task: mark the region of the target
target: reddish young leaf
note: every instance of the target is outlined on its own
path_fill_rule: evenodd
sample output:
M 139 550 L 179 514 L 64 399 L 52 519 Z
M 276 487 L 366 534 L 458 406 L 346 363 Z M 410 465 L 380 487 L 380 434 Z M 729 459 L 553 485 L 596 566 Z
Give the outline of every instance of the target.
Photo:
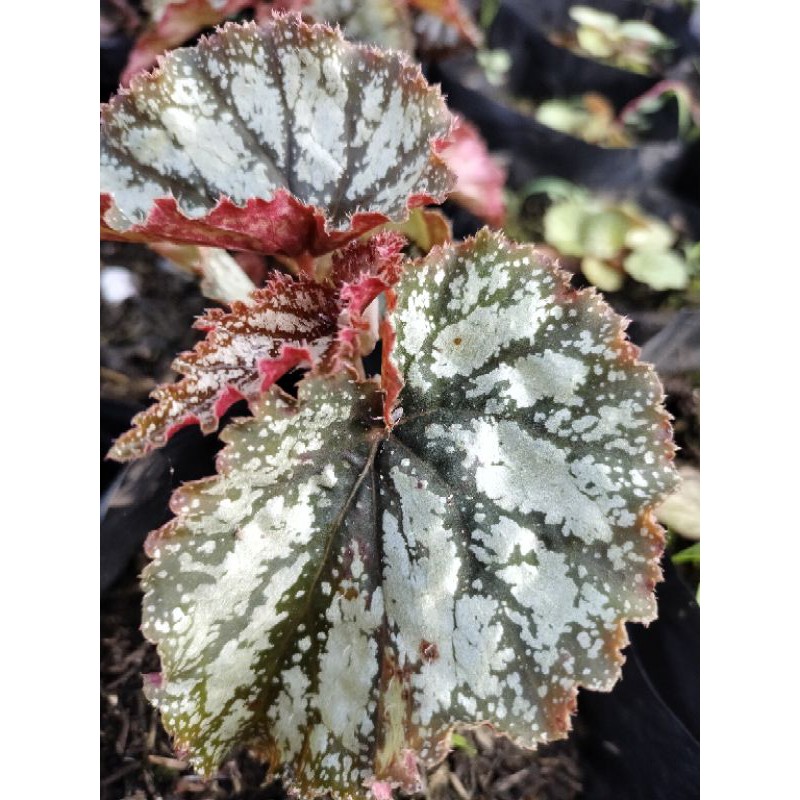
M 197 321 L 195 327 L 207 332 L 206 338 L 173 362 L 173 368 L 184 377 L 176 383 L 157 387 L 152 396 L 158 401 L 133 419 L 133 428 L 116 440 L 109 457 L 122 461 L 136 458 L 164 444 L 176 432 L 187 425 L 198 424 L 205 434 L 217 430 L 219 419 L 234 402 L 243 398 L 252 403 L 284 374 L 299 365 L 316 367 L 327 375 L 343 370 L 358 354 L 359 337 L 367 327 L 360 315 L 376 296 L 399 280 L 403 240 L 398 234 L 384 232 L 364 242 L 354 242 L 334 256 L 331 280 L 324 284 L 277 274 L 265 287 L 254 292 L 248 303 L 234 302 L 228 312 L 213 308 Z
M 170 52 L 153 74 L 138 76 L 103 108 L 101 130 L 101 224 L 104 237 L 135 241 L 172 241 L 291 256 L 328 253 L 387 221 L 403 221 L 413 207 L 443 200 L 453 185 L 453 177 L 437 153 L 449 131 L 452 120 L 438 89 L 428 86 L 420 70 L 399 52 L 384 53 L 344 41 L 340 33 L 322 25 L 308 26 L 294 14 L 278 16 L 267 26 L 230 24 L 195 47 Z
M 173 48 L 186 42 L 205 28 L 215 26 L 227 18 L 252 5 L 255 0 L 151 0 L 144 3 L 150 13 L 151 22 L 136 42 L 121 77 L 121 85 L 128 85 L 133 76 L 153 66 L 158 56 Z
M 463 117 L 457 116 L 449 144 L 442 150 L 441 155 L 449 167 L 456 173 L 457 180 L 455 189 L 450 198 L 464 207 L 496 228 L 503 225 L 506 211 L 503 190 L 506 180 L 506 172 L 489 153 L 485 141 L 477 129 Z
M 382 292 L 398 281 L 402 271 L 402 251 L 405 244 L 404 237 L 396 233 L 386 231 L 378 234 L 365 241 L 353 243 L 332 256 L 331 280 L 339 288 L 343 304 L 352 315 L 359 315 Z

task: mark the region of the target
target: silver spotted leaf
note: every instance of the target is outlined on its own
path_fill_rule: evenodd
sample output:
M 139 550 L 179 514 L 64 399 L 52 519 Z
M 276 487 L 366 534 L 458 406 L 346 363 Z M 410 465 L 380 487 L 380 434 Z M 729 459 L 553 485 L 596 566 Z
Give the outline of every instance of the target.
M 410 208 L 444 199 L 454 178 L 437 154 L 452 122 L 438 88 L 428 86 L 419 68 L 401 53 L 380 51 L 344 41 L 340 32 L 324 25 L 305 25 L 296 14 L 276 15 L 267 25 L 229 24 L 194 47 L 171 51 L 152 74 L 139 75 L 101 110 L 101 233 L 107 238 L 140 241 L 172 241 L 291 256 L 327 253 L 386 221 L 404 221 Z
M 593 291 L 575 292 L 535 247 L 514 245 L 486 231 L 462 244 L 435 248 L 388 292 L 394 328 L 384 326 L 385 371 L 406 382 L 397 406 L 371 383 L 305 379 L 296 402 L 273 391 L 257 403 L 253 418 L 228 425 L 217 477 L 183 486 L 173 498 L 174 519 L 147 542 L 152 561 L 144 573 L 144 633 L 158 645 L 163 672 L 147 680 L 147 688 L 176 744 L 209 774 L 237 743 L 253 745 L 303 796 L 365 797 L 369 786 L 383 797 L 388 786 L 419 790 L 418 764 L 429 765 L 445 755 L 453 725 L 490 721 L 525 747 L 566 735 L 579 686 L 608 691 L 619 676 L 627 620 L 653 620 L 663 534 L 651 511 L 676 485 L 670 429 L 658 380 L 624 338 L 624 324 Z
M 472 241 L 434 251 L 398 284 L 394 323 L 397 343 L 384 371 L 395 365 L 404 382 L 398 407 L 386 415 L 397 420 L 391 435 L 408 450 L 410 477 L 430 485 L 438 481 L 437 497 L 460 521 L 448 535 L 456 547 L 441 564 L 459 562 L 453 582 L 457 631 L 459 603 L 471 603 L 497 636 L 489 650 L 504 664 L 490 668 L 482 664 L 483 683 L 472 685 L 454 678 L 442 696 L 447 699 L 421 720 L 434 740 L 451 720 L 491 720 L 525 746 L 566 734 L 578 685 L 609 691 L 618 677 L 625 636 L 623 620 L 651 621 L 657 613 L 653 587 L 660 578 L 659 562 L 664 537 L 652 510 L 677 484 L 671 431 L 661 386 L 652 368 L 637 361 L 638 350 L 624 337 L 625 322 L 592 290 L 577 292 L 534 246 L 514 244 L 484 229 Z M 412 531 L 401 499 L 396 525 Z M 467 627 L 464 634 L 472 641 L 485 639 L 485 633 Z M 441 651 L 442 635 L 433 640 Z

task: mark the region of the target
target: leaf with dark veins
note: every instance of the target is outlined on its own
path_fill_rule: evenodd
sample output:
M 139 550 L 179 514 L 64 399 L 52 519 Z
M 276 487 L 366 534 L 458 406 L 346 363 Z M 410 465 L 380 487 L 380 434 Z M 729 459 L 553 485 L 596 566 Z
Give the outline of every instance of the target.
M 224 20 L 253 5 L 255 0 L 151 0 L 143 2 L 150 16 L 150 22 L 135 43 L 121 77 L 122 86 L 128 85 L 134 75 L 152 67 L 158 56 L 175 47 L 185 43 L 206 28 L 216 26 Z
M 535 247 L 514 245 L 486 231 L 462 244 L 435 249 L 398 282 L 387 358 L 405 379 L 402 415 L 392 428 L 382 424 L 381 396 L 373 384 L 305 379 L 296 402 L 273 393 L 257 403 L 254 418 L 228 425 L 217 477 L 184 486 L 172 498 L 176 518 L 148 540 L 151 563 L 144 573 L 144 633 L 158 645 L 163 671 L 146 688 L 179 747 L 203 773 L 211 773 L 235 745 L 250 743 L 304 797 L 365 798 L 369 786 L 419 790 L 418 761 L 429 766 L 445 754 L 453 725 L 489 721 L 526 747 L 566 735 L 578 686 L 608 691 L 619 677 L 626 620 L 653 620 L 663 535 L 651 511 L 676 485 L 670 429 L 658 380 L 624 338 L 624 323 L 593 291 L 575 292 Z
M 322 25 L 308 26 L 295 15 L 276 16 L 267 26 L 229 24 L 194 47 L 169 52 L 154 73 L 137 77 L 103 108 L 101 130 L 101 232 L 107 238 L 137 241 L 170 241 L 293 256 L 330 252 L 384 222 L 405 220 L 411 208 L 445 199 L 454 178 L 437 154 L 450 129 L 451 118 L 438 89 L 428 86 L 420 70 L 403 55 L 345 42 L 340 33 Z
M 375 298 L 399 279 L 404 239 L 396 233 L 383 232 L 365 241 L 354 242 L 334 255 L 330 281 L 323 283 L 276 274 L 263 288 L 255 291 L 247 302 L 233 302 L 229 312 L 214 308 L 199 319 L 194 326 L 207 332 L 206 338 L 173 362 L 173 369 L 184 377 L 176 383 L 158 386 L 152 395 L 157 402 L 135 416 L 132 428 L 116 440 L 108 456 L 121 461 L 135 459 L 164 444 L 176 432 L 187 425 L 198 424 L 205 434 L 217 429 L 220 418 L 235 401 L 243 398 L 252 403 L 285 373 L 298 366 L 315 367 L 327 375 L 339 372 L 359 355 L 359 338 L 367 325 L 360 315 Z
M 427 727 L 434 740 L 452 719 L 469 722 L 492 721 L 524 746 L 566 735 L 578 686 L 608 691 L 618 679 L 625 639 L 624 620 L 648 622 L 657 614 L 653 587 L 660 578 L 663 532 L 654 519 L 653 508 L 675 489 L 674 448 L 661 386 L 652 368 L 637 361 L 638 350 L 624 337 L 625 322 L 593 291 L 576 292 L 535 246 L 514 244 L 485 230 L 464 244 L 435 250 L 415 269 L 409 269 L 396 288 L 396 343 L 389 357 L 405 380 L 393 437 L 408 451 L 410 476 L 432 485 L 434 475 L 449 489 L 434 492 L 438 501 L 454 505 L 461 523 L 450 535 L 466 549 L 455 587 L 457 619 L 458 597 L 467 597 L 489 628 L 503 631 L 487 650 L 512 654 L 506 664 L 483 673 L 483 691 L 470 694 L 456 678 L 445 693 L 450 703 L 433 704 Z M 394 514 L 398 526 L 409 529 L 404 510 Z M 396 419 L 399 408 L 386 412 Z M 464 632 L 473 641 L 475 630 Z

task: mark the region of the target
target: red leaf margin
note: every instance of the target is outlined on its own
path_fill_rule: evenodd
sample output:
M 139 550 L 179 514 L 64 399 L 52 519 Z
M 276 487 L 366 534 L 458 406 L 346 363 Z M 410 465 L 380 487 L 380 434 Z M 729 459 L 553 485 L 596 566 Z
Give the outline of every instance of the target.
M 533 249 L 558 280 L 555 299 L 566 308 L 582 300 L 600 298 L 599 311 L 611 324 L 613 334 L 608 344 L 617 356 L 616 364 L 623 369 L 636 369 L 650 365 L 639 360 L 641 349 L 630 341 L 626 332 L 631 320 L 617 314 L 594 287 L 577 289 L 572 286 L 570 273 L 562 269 L 546 249 L 540 246 L 509 241 L 499 234 L 484 228 L 474 236 L 459 242 L 436 246 L 425 256 L 407 264 L 407 270 L 421 269 L 429 259 L 435 260 L 448 248 L 467 249 L 486 236 L 502 237 L 510 247 L 529 253 Z M 397 335 L 391 316 L 398 301 L 393 287 L 387 293 L 387 313 L 381 321 L 382 359 L 381 388 L 384 394 L 383 417 L 389 431 L 402 417 L 401 398 L 404 378 L 393 358 Z M 634 526 L 646 540 L 650 553 L 646 563 L 642 565 L 642 580 L 634 590 L 646 598 L 654 598 L 655 587 L 664 579 L 660 562 L 666 548 L 666 533 L 655 516 L 658 501 L 649 503 L 639 510 Z M 546 710 L 548 728 L 553 731 L 550 740 L 566 738 L 572 729 L 573 716 L 577 709 L 579 690 L 583 685 L 578 678 L 575 683 L 549 696 Z M 592 688 L 609 693 L 619 680 L 626 657 L 623 650 L 630 644 L 625 622 L 638 622 L 648 626 L 656 617 L 655 610 L 650 617 L 623 617 L 609 632 L 602 648 L 615 667 L 604 686 Z M 673 435 L 672 416 L 666 409 L 663 387 L 651 366 L 659 390 L 653 404 L 659 409 L 659 427 L 656 440 L 663 447 L 662 456 L 667 464 L 673 464 L 677 450 Z M 452 748 L 452 734 L 456 729 L 471 730 L 490 724 L 495 735 L 510 741 L 516 746 L 529 751 L 533 748 L 509 734 L 495 729 L 488 720 L 469 724 L 455 724 L 446 731 L 433 757 L 423 765 L 433 770 Z M 405 788 L 406 775 L 401 774 L 394 780 L 375 781 L 371 788 L 375 798 L 386 798 L 393 788 Z
M 145 221 L 121 230 L 114 228 L 107 217 L 114 205 L 112 193 L 100 192 L 100 231 L 102 239 L 145 243 L 160 241 L 211 246 L 270 255 L 301 256 L 305 254 L 321 255 L 340 248 L 384 223 L 398 221 L 379 211 L 361 210 L 349 215 L 347 227 L 330 229 L 324 209 L 304 202 L 285 189 L 278 189 L 270 199 L 251 197 L 241 207 L 223 194 L 208 213 L 198 218 L 190 218 L 181 211 L 174 196 L 155 198 Z M 400 79 L 411 92 L 432 93 L 443 115 L 451 120 L 444 136 L 429 139 L 428 171 L 440 172 L 445 180 L 445 188 L 440 195 L 413 193 L 406 200 L 406 220 L 411 210 L 425 205 L 442 203 L 455 186 L 456 178 L 440 153 L 450 142 L 455 121 L 447 107 L 438 85 L 429 86 L 419 66 L 405 54 L 395 51 L 388 53 L 374 47 L 347 42 L 339 29 L 324 25 L 307 25 L 298 14 L 273 12 L 273 23 L 294 26 L 300 39 L 313 37 L 320 31 L 361 52 L 367 65 L 375 65 L 390 57 L 400 62 Z M 113 114 L 126 98 L 147 83 L 158 81 L 172 54 L 168 53 L 157 58 L 158 66 L 151 72 L 135 74 L 128 87 L 124 87 L 101 108 L 101 129 L 106 117 Z M 197 46 L 201 47 L 235 29 L 260 29 L 255 23 L 227 23 L 211 35 L 202 37 Z

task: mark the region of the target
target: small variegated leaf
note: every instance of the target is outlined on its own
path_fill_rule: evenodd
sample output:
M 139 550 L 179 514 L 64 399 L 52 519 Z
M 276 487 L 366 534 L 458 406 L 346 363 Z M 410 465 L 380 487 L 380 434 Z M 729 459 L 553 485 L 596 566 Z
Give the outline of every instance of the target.
M 195 322 L 195 327 L 208 332 L 206 338 L 173 362 L 173 369 L 184 377 L 176 383 L 157 387 L 152 395 L 157 402 L 134 417 L 132 428 L 116 440 L 108 456 L 121 461 L 137 458 L 166 443 L 173 434 L 187 425 L 198 424 L 205 434 L 217 429 L 220 418 L 235 401 L 243 398 L 252 403 L 280 377 L 296 366 L 319 367 L 322 372 L 332 374 L 345 368 L 358 354 L 359 336 L 367 325 L 360 316 L 369 303 L 399 279 L 404 238 L 386 231 L 362 242 L 354 242 L 334 255 L 331 279 L 324 283 L 278 275 L 252 294 L 247 303 L 233 302 L 229 313 L 215 308 Z
M 441 152 L 441 156 L 455 174 L 457 179 L 455 188 L 450 198 L 492 226 L 499 227 L 503 225 L 506 212 L 503 190 L 506 182 L 506 172 L 489 153 L 486 142 L 476 128 L 462 117 L 457 114 L 450 141 Z
M 229 312 L 214 308 L 197 320 L 194 326 L 208 333 L 191 351 L 179 355 L 172 364 L 173 370 L 184 376 L 179 382 L 158 386 L 151 395 L 157 402 L 134 417 L 132 428 L 116 440 L 109 454 L 115 460 L 123 461 L 141 457 L 154 448 L 163 446 L 172 435 L 187 425 L 198 424 L 205 434 L 216 430 L 220 418 L 233 403 L 243 398 L 253 401 L 287 371 L 302 364 L 311 365 L 319 362 L 334 344 L 339 308 L 336 292 L 330 287 L 307 280 L 295 281 L 287 276 L 279 275 L 253 294 L 249 303 L 234 301 Z
M 107 238 L 138 241 L 172 241 L 291 256 L 327 253 L 386 221 L 403 221 L 412 207 L 443 200 L 453 184 L 453 177 L 437 154 L 452 122 L 438 88 L 428 86 L 419 68 L 398 52 L 384 53 L 345 41 L 339 32 L 322 25 L 305 25 L 296 14 L 277 16 L 267 26 L 229 24 L 194 47 L 171 51 L 154 73 L 137 77 L 103 108 L 101 130 L 101 233 Z
M 418 760 L 429 766 L 446 753 L 454 724 L 490 721 L 525 746 L 565 735 L 579 685 L 608 691 L 619 676 L 627 620 L 652 620 L 664 536 L 651 511 L 674 487 L 673 446 L 659 381 L 624 337 L 624 322 L 592 291 L 575 292 L 535 247 L 514 245 L 485 231 L 471 241 L 434 250 L 401 278 L 390 300 L 395 325 L 384 322 L 386 360 L 406 379 L 395 425 L 383 425 L 380 395 L 372 384 L 305 379 L 296 402 L 274 393 L 256 404 L 254 418 L 229 424 L 216 478 L 184 486 L 172 499 L 176 518 L 148 540 L 152 562 L 144 574 L 144 633 L 158 645 L 163 672 L 148 681 L 148 689 L 178 747 L 205 773 L 212 772 L 234 745 L 250 743 L 305 797 L 366 798 L 367 787 L 419 790 Z
M 121 77 L 121 85 L 127 85 L 134 75 L 153 66 L 158 56 L 175 47 L 183 44 L 205 28 L 214 26 L 253 4 L 254 0 L 151 0 L 144 2 L 150 16 L 150 23 L 136 41 Z
M 281 0 L 275 6 L 301 12 L 315 21 L 339 25 L 348 40 L 371 44 L 381 48 L 412 52 L 414 48 L 411 18 L 403 0 Z M 263 7 L 262 15 L 266 13 L 267 7 Z

